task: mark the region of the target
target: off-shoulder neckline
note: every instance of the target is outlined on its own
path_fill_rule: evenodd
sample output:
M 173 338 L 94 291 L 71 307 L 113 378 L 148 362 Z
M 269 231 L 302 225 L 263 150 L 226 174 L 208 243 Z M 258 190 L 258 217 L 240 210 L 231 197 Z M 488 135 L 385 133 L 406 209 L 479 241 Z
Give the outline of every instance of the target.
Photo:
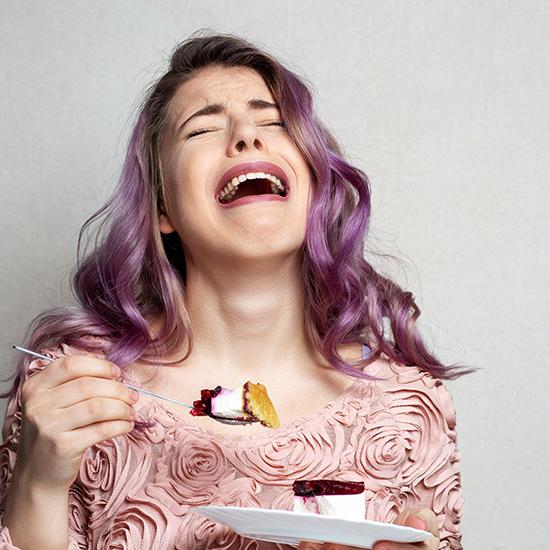
M 140 393 L 139 400 L 143 402 L 153 414 L 148 414 L 149 418 L 143 418 L 147 422 L 154 422 L 159 418 L 159 414 L 170 419 L 181 428 L 194 433 L 214 439 L 220 442 L 226 441 L 235 444 L 242 441 L 258 440 L 265 439 L 271 440 L 283 437 L 287 437 L 298 429 L 303 428 L 311 424 L 318 424 L 324 420 L 335 410 L 339 410 L 338 405 L 341 401 L 345 400 L 358 391 L 360 387 L 366 383 L 377 382 L 370 379 L 357 378 L 350 385 L 321 408 L 306 415 L 284 423 L 277 429 L 268 428 L 264 431 L 248 434 L 234 434 L 221 433 L 209 428 L 202 427 L 189 421 L 181 414 L 170 407 L 168 403 L 164 403 L 150 395 Z M 124 381 L 135 383 L 142 383 L 132 371 L 127 371 L 123 373 Z M 375 372 L 370 372 L 370 376 L 375 376 L 381 367 L 379 359 L 369 365 L 369 369 L 375 366 Z M 365 351 L 365 346 L 370 354 L 370 349 L 364 345 L 364 358 L 368 357 Z M 136 407 L 138 414 L 143 407 Z
M 267 428 L 263 431 L 250 434 L 231 434 L 218 432 L 210 428 L 206 428 L 193 423 L 184 418 L 184 416 L 159 400 L 147 394 L 141 394 L 140 398 L 148 408 L 149 412 L 153 412 L 145 421 L 154 422 L 159 419 L 159 415 L 170 418 L 179 428 L 195 433 L 200 436 L 215 439 L 220 442 L 227 441 L 234 444 L 243 441 L 267 439 L 271 440 L 286 437 L 297 430 L 312 424 L 317 424 L 327 418 L 333 409 L 338 409 L 338 404 L 357 391 L 361 383 L 372 381 L 368 380 L 357 379 L 337 396 L 318 410 L 293 420 L 284 423 L 277 429 Z M 138 415 L 141 409 L 137 409 Z

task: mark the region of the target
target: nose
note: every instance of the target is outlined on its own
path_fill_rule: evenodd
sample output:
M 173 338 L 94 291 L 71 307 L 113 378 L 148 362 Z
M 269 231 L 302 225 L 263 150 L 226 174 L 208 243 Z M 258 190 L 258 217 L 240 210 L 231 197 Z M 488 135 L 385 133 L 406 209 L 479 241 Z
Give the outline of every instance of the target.
M 267 144 L 261 131 L 252 121 L 246 120 L 240 120 L 234 122 L 229 144 L 228 149 L 228 157 L 234 157 L 248 150 L 264 152 L 268 152 Z

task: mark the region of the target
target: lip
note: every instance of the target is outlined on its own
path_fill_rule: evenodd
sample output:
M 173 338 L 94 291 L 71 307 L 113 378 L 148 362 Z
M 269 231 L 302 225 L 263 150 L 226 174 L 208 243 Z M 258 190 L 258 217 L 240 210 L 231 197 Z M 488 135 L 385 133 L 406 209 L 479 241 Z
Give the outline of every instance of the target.
M 223 207 L 230 207 L 237 203 L 243 202 L 247 199 L 250 199 L 245 202 L 255 202 L 259 200 L 273 199 L 282 200 L 287 200 L 290 192 L 287 175 L 282 168 L 272 163 L 264 161 L 249 161 L 233 166 L 224 173 L 220 179 L 215 191 L 215 198 L 219 205 Z M 219 198 L 220 192 L 226 184 L 234 178 L 242 174 L 250 173 L 251 172 L 262 172 L 271 174 L 277 177 L 285 187 L 286 191 L 286 196 L 274 195 L 265 195 L 244 197 L 234 202 L 227 204 L 220 203 Z

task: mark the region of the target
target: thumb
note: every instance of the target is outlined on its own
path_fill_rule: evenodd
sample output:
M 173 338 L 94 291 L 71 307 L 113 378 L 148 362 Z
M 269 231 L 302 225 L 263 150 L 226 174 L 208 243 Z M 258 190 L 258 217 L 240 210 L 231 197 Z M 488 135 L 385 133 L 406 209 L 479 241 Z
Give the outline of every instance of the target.
M 439 536 L 439 531 L 437 523 L 437 518 L 434 512 L 426 508 L 412 508 L 406 510 L 397 516 L 393 523 L 399 525 L 410 527 L 417 529 L 431 532 L 435 537 Z

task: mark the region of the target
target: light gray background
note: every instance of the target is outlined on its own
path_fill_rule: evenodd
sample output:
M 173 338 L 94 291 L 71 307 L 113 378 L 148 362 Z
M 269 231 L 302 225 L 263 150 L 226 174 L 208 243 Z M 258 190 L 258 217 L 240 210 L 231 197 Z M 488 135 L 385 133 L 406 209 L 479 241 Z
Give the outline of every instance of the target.
M 311 80 L 318 91 L 318 108 L 353 158 L 372 178 L 375 209 L 374 246 L 403 257 L 409 266 L 389 265 L 401 282 L 420 296 L 426 325 L 446 359 L 480 366 L 478 374 L 449 385 L 457 404 L 465 502 L 463 533 L 467 550 L 517 550 L 549 547 L 544 527 L 548 525 L 549 389 L 547 334 L 550 324 L 549 282 L 550 132 L 550 6 L 546 0 L 428 1 L 230 1 L 140 0 L 48 1 L 0 0 L 0 35 L 1 99 L 0 160 L 2 203 L 1 230 L 1 360 L 7 370 L 24 327 L 40 311 L 65 299 L 66 272 L 73 262 L 78 228 L 106 197 L 113 184 L 122 155 L 130 112 L 145 85 L 156 77 L 177 40 L 202 27 L 241 34 L 265 46 Z

